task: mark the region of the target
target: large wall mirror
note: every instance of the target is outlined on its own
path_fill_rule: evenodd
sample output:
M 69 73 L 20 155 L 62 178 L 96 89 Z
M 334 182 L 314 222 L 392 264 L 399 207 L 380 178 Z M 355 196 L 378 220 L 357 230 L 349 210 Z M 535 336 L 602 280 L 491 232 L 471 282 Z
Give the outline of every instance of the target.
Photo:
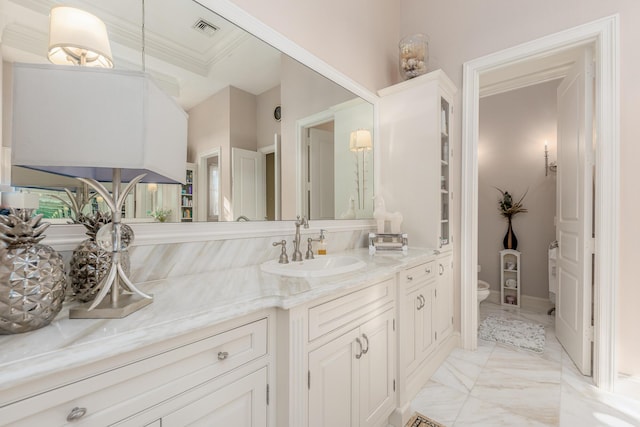
M 143 9 L 140 0 L 66 0 L 64 4 L 82 9 L 99 17 L 106 24 L 116 69 L 140 70 L 144 68 L 166 92 L 172 95 L 189 114 L 187 162 L 185 166 L 185 185 L 138 184 L 124 207 L 124 220 L 130 222 L 165 222 L 290 220 L 301 214 L 313 219 L 366 219 L 372 217 L 374 192 L 373 149 L 374 112 L 372 104 L 245 31 L 194 0 L 146 0 L 144 10 L 144 62 L 142 29 Z M 50 8 L 61 2 L 49 0 L 9 0 L 2 3 L 3 115 L 1 184 L 40 194 L 39 211 L 53 222 L 68 223 L 73 216 L 69 196 L 84 202 L 85 213 L 105 209 L 99 196 L 94 196 L 76 180 L 10 166 L 12 110 L 11 101 L 12 62 L 46 63 Z

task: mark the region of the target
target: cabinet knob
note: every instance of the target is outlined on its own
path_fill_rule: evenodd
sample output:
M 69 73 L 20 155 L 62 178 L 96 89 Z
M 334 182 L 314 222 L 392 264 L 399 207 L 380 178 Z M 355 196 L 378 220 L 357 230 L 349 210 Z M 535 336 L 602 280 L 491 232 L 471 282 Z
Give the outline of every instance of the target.
M 426 268 L 425 271 L 428 275 L 429 274 L 431 273 L 431 268 L 429 267 L 430 268 Z
M 224 352 L 220 351 L 222 352 L 218 352 L 217 358 L 219 359 L 217 360 L 224 360 L 228 358 L 229 354 L 229 353 L 225 351 Z
M 67 421 L 72 422 L 77 420 L 81 418 L 86 414 L 87 410 L 86 408 L 82 407 L 74 407 L 70 412 L 68 416 L 67 417 Z
M 408 281 L 412 281 L 413 280 L 413 276 L 409 275 L 407 275 L 407 279 Z

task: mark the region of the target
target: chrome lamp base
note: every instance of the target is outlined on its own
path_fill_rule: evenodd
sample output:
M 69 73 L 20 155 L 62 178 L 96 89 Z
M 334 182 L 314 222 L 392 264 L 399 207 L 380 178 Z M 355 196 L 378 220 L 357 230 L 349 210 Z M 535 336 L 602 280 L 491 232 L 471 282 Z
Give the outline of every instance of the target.
M 112 255 L 111 266 L 107 275 L 100 282 L 101 290 L 93 301 L 70 309 L 69 318 L 123 318 L 153 302 L 152 296 L 143 292 L 134 285 L 127 276 L 121 261 L 121 252 L 127 248 L 123 246 L 121 232 L 121 212 L 126 196 L 145 175 L 140 175 L 131 180 L 124 190 L 120 193 L 121 173 L 120 168 L 113 168 L 112 194 L 100 183 L 93 179 L 77 178 L 82 182 L 87 184 L 100 194 L 111 210 L 112 220 L 111 227 L 103 226 L 96 236 L 99 244 L 106 250 L 111 250 Z M 101 239 L 100 235 L 104 229 L 106 239 Z M 111 298 L 106 298 L 109 293 Z
M 153 299 L 142 297 L 136 294 L 121 294 L 115 304 L 108 298 L 104 298 L 96 307 L 90 309 L 92 302 L 88 302 L 70 309 L 69 314 L 69 319 L 118 319 L 123 318 L 136 311 L 152 303 Z

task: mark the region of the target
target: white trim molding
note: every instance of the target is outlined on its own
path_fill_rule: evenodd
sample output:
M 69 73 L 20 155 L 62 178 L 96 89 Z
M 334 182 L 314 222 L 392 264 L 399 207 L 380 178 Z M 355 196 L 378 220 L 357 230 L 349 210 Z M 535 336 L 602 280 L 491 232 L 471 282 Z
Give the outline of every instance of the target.
M 475 349 L 477 345 L 477 291 L 478 197 L 477 193 L 478 173 L 478 139 L 480 78 L 483 73 L 518 64 L 547 55 L 554 55 L 582 45 L 591 45 L 595 47 L 596 72 L 596 156 L 596 178 L 595 216 L 596 220 L 594 317 L 595 321 L 594 346 L 594 383 L 602 389 L 612 392 L 617 375 L 616 368 L 616 296 L 618 287 L 619 233 L 619 144 L 619 15 L 614 15 L 491 54 L 465 63 L 463 67 L 462 165 L 461 230 L 461 312 L 462 346 L 467 349 Z

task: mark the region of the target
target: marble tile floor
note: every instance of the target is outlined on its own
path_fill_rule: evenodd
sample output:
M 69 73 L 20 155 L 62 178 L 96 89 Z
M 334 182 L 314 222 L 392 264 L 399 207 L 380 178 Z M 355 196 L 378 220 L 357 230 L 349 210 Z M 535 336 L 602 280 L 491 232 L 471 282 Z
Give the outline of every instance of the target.
M 412 409 L 449 427 L 492 426 L 530 426 L 593 427 L 600 426 L 623 427 L 640 426 L 640 402 L 627 397 L 598 390 L 592 385 L 591 378 L 580 374 L 555 337 L 554 316 L 507 307 L 485 301 L 481 303 L 480 315 L 482 319 L 491 314 L 501 314 L 506 317 L 537 322 L 545 325 L 546 340 L 544 353 L 538 354 L 479 339 L 477 351 L 454 350 L 412 402 Z

